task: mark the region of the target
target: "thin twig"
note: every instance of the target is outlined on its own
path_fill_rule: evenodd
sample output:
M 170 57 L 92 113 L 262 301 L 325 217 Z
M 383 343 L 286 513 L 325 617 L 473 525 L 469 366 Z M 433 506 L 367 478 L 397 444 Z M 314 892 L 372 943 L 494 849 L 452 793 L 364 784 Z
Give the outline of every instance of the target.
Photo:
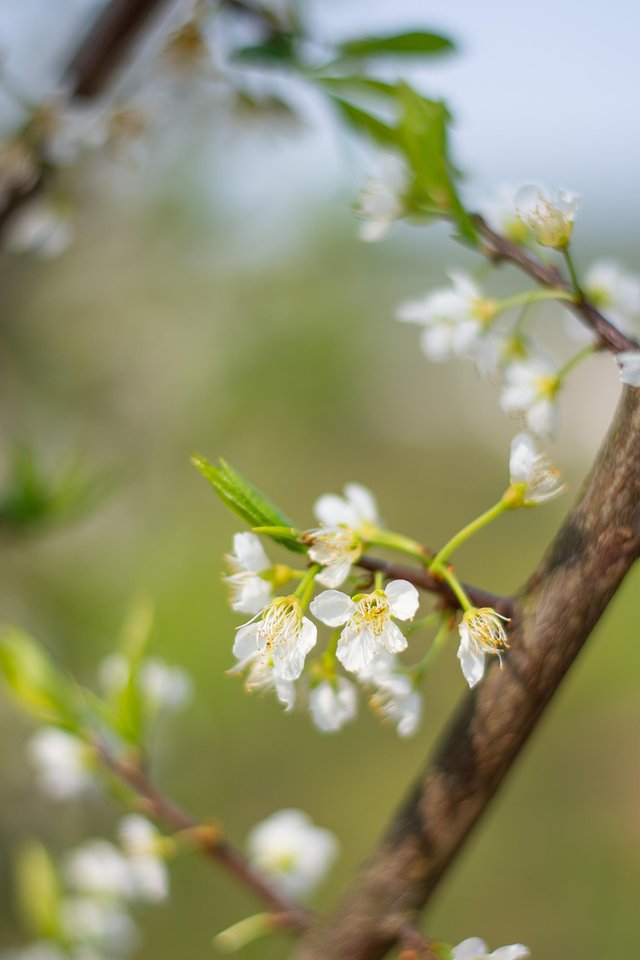
M 263 900 L 276 916 L 278 926 L 300 934 L 310 926 L 310 914 L 294 900 L 282 894 L 254 869 L 240 852 L 224 838 L 217 827 L 197 820 L 161 793 L 137 764 L 114 756 L 100 741 L 94 744 L 98 755 L 106 767 L 122 782 L 132 789 L 142 800 L 149 815 L 177 831 L 188 831 L 203 854 L 215 861 L 247 888 Z
M 556 288 L 566 293 L 573 293 L 572 287 L 566 283 L 560 271 L 554 266 L 546 264 L 532 255 L 522 246 L 493 231 L 481 216 L 474 216 L 474 222 L 483 240 L 483 253 L 492 260 L 509 262 L 520 269 L 539 284 L 552 289 Z M 627 336 L 604 317 L 590 301 L 582 294 L 577 301 L 563 301 L 563 305 L 572 312 L 597 335 L 600 347 L 614 352 L 635 351 L 640 349 L 638 342 Z
M 441 600 L 445 607 L 455 610 L 460 609 L 460 603 L 444 580 L 439 578 L 425 569 L 419 569 L 405 565 L 389 563 L 383 560 L 365 555 L 359 559 L 358 566 L 369 571 L 382 571 L 386 579 L 404 579 L 421 589 L 436 594 Z M 513 619 L 515 615 L 515 601 L 510 597 L 494 593 L 463 583 L 463 588 L 474 605 L 478 607 L 491 607 L 504 616 Z

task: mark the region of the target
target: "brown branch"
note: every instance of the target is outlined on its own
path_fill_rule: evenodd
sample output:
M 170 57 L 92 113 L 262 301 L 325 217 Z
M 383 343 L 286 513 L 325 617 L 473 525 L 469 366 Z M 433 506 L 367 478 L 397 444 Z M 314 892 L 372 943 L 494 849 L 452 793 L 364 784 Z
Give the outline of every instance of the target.
M 357 565 L 366 570 L 374 572 L 382 571 L 387 579 L 404 579 L 421 589 L 433 593 L 438 596 L 445 607 L 454 610 L 460 609 L 459 601 L 445 582 L 425 569 L 421 569 L 399 564 L 393 564 L 377 558 L 366 556 L 360 558 Z M 463 588 L 474 605 L 478 607 L 491 607 L 504 616 L 513 619 L 516 611 L 513 598 L 497 594 L 462 583 Z
M 207 856 L 216 862 L 248 889 L 265 902 L 273 914 L 278 928 L 300 933 L 309 928 L 310 914 L 295 901 L 282 894 L 251 866 L 241 853 L 226 840 L 215 826 L 199 822 L 159 791 L 137 764 L 113 756 L 103 743 L 93 743 L 99 757 L 109 770 L 141 798 L 149 815 L 177 831 L 189 831 L 199 849 Z
M 618 412 L 583 493 L 518 600 L 519 622 L 511 637 L 512 646 L 502 671 L 494 665 L 481 685 L 468 695 L 432 757 L 368 861 L 364 864 L 334 913 L 303 940 L 295 960 L 380 960 L 405 931 L 412 927 L 523 749 L 560 684 L 640 552 L 640 390 L 626 388 Z
M 567 293 L 573 292 L 557 268 L 546 264 L 532 255 L 522 246 L 493 231 L 480 216 L 474 216 L 474 222 L 484 242 L 482 248 L 483 253 L 492 260 L 508 262 L 517 267 L 542 286 L 550 288 L 558 288 Z M 634 351 L 640 349 L 640 345 L 634 339 L 627 336 L 609 321 L 582 295 L 577 302 L 563 301 L 563 305 L 574 312 L 578 318 L 596 334 L 601 347 L 615 352 Z

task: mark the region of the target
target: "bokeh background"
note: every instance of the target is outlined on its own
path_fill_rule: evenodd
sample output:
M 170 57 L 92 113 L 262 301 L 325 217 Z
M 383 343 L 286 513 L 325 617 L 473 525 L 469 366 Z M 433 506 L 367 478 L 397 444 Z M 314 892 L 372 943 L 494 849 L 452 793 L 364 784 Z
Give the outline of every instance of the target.
M 216 103 L 161 128 L 142 164 L 94 161 L 75 173 L 82 209 L 78 241 L 61 259 L 47 262 L 5 256 L 0 265 L 3 308 L 0 329 L 1 456 L 6 468 L 16 440 L 33 444 L 52 470 L 78 450 L 90 471 L 108 477 L 112 492 L 94 511 L 70 524 L 0 541 L 1 614 L 39 636 L 84 682 L 91 683 L 98 661 L 111 650 L 133 598 L 148 594 L 158 606 L 153 651 L 192 672 L 198 695 L 190 711 L 159 733 L 154 765 L 158 782 L 201 816 L 217 815 L 240 845 L 252 824 L 281 807 L 299 806 L 341 837 L 342 859 L 314 902 L 328 906 L 371 845 L 464 690 L 452 647 L 427 683 L 423 727 L 405 743 L 362 708 L 360 719 L 337 736 L 320 736 L 303 713 L 285 716 L 271 699 L 246 696 L 238 679 L 227 677 L 235 617 L 226 609 L 220 561 L 238 527 L 188 461 L 192 449 L 229 459 L 305 526 L 315 497 L 355 479 L 374 489 L 388 525 L 435 546 L 499 495 L 504 487 L 508 444 L 518 425 L 498 412 L 496 391 L 464 365 L 431 366 L 416 348 L 416 331 L 391 320 L 395 304 L 441 282 L 446 266 L 474 263 L 444 232 L 399 227 L 378 247 L 360 244 L 349 206 L 360 180 L 374 164 L 372 151 L 352 141 L 319 102 L 299 93 L 303 124 L 247 123 Z M 517 768 L 446 882 L 428 916 L 429 933 L 452 941 L 479 934 L 494 944 L 524 941 L 537 959 L 630 957 L 638 941 L 640 872 L 637 573 L 631 573 Z M 420 25 L 450 33 L 460 42 L 460 53 L 412 72 L 427 91 L 448 97 L 458 122 L 454 145 L 473 199 L 497 183 L 541 180 L 584 193 L 575 245 L 579 265 L 603 253 L 637 268 L 637 127 L 632 114 L 640 72 L 635 49 L 640 11 L 622 0 L 585 13 L 583 4 L 438 4 L 333 2 L 309 4 L 315 29 L 340 36 Z M 577 371 L 566 394 L 561 431 L 549 451 L 569 478 L 569 494 L 542 510 L 506 518 L 460 553 L 465 578 L 508 593 L 525 580 L 575 495 L 614 410 L 619 387 L 614 364 L 604 356 Z M 3 696 L 0 700 L 0 946 L 21 941 L 10 889 L 11 859 L 21 840 L 35 833 L 56 851 L 111 828 L 119 812 L 116 804 L 54 804 L 38 794 L 22 748 L 31 728 Z M 211 955 L 211 935 L 255 909 L 251 898 L 194 856 L 175 864 L 169 908 L 146 911 L 140 958 Z M 23 76 L 44 87 L 96 2 L 48 2 L 0 3 L 0 45 L 11 50 Z M 569 355 L 561 310 L 552 307 L 539 317 L 560 357 Z M 246 949 L 248 959 L 286 956 L 285 940 Z M 518 289 L 513 276 L 504 274 L 494 289 Z

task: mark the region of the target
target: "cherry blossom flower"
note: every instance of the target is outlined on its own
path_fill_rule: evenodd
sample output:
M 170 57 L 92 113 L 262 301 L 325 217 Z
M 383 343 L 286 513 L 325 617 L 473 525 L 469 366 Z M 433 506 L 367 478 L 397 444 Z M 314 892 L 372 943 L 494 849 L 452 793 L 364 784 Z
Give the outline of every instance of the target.
M 193 687 L 191 679 L 187 672 L 176 666 L 171 666 L 156 656 L 143 659 L 139 666 L 137 679 L 139 687 L 147 706 L 154 711 L 162 710 L 177 711 L 188 705 L 192 697 Z M 107 694 L 112 695 L 124 689 L 129 682 L 131 666 L 124 655 L 116 652 L 103 659 L 99 669 L 99 681 L 102 688 Z
M 256 649 L 253 640 L 250 636 L 247 641 L 238 642 L 238 637 L 234 646 L 234 653 L 239 657 L 238 664 L 228 672 L 233 673 L 245 674 L 245 687 L 249 692 L 274 690 L 279 701 L 284 704 L 287 712 L 292 709 L 296 701 L 296 689 L 294 681 L 283 679 L 274 672 L 274 662 L 272 657 L 266 657 Z M 251 650 L 246 656 L 242 656 L 242 652 L 246 649 Z
M 402 672 L 398 668 L 395 656 L 383 650 L 367 667 L 358 672 L 358 680 L 373 687 L 375 691 L 370 702 L 373 710 L 381 716 L 383 720 L 388 720 L 395 725 L 398 735 L 404 738 L 412 736 L 418 729 L 422 713 L 422 699 L 410 676 Z
M 338 841 L 330 831 L 316 826 L 304 812 L 294 809 L 284 809 L 274 814 L 254 827 L 247 838 L 247 845 L 249 856 L 254 866 L 284 892 L 291 895 L 306 895 L 320 882 L 338 854 Z
M 227 555 L 226 560 L 233 572 L 231 575 L 224 577 L 225 582 L 230 588 L 230 604 L 233 610 L 243 613 L 256 614 L 264 608 L 272 597 L 272 584 L 259 575 L 272 566 L 258 536 L 249 532 L 234 534 L 233 543 L 233 553 Z
M 343 677 L 337 677 L 334 681 L 324 680 L 313 687 L 309 694 L 309 708 L 313 722 L 318 729 L 328 733 L 338 731 L 347 723 L 355 718 L 357 711 L 357 696 L 356 689 L 350 681 Z
M 356 672 L 368 666 L 382 648 L 393 654 L 406 649 L 407 640 L 397 625 L 393 622 L 392 617 L 404 621 L 412 619 L 419 605 L 419 595 L 415 587 L 406 580 L 394 580 L 387 584 L 386 588 L 354 599 L 339 591 L 327 590 L 317 596 L 311 603 L 311 612 L 322 622 L 333 627 L 345 625 L 339 637 L 336 656 L 347 670 Z
M 3 241 L 4 247 L 8 252 L 18 254 L 31 253 L 42 259 L 52 259 L 58 257 L 68 249 L 74 238 L 72 222 L 66 210 L 46 198 L 37 198 L 22 206 L 11 218 L 8 222 Z
M 353 564 L 360 558 L 363 548 L 363 539 L 375 529 L 379 522 L 377 507 L 373 494 L 365 487 L 356 483 L 348 483 L 344 489 L 344 496 L 329 494 L 322 495 L 314 504 L 314 514 L 323 526 L 306 532 L 302 537 L 309 545 L 309 557 L 324 568 L 315 578 L 321 585 L 333 588 L 340 586 L 349 575 Z
M 370 490 L 361 484 L 355 483 L 347 483 L 344 488 L 344 495 L 325 494 L 318 498 L 313 509 L 317 520 L 325 527 L 345 526 L 357 531 L 370 525 L 377 525 L 379 521 L 376 501 Z
M 622 352 L 616 356 L 620 367 L 620 378 L 623 383 L 636 388 L 640 388 L 640 351 Z
M 132 814 L 122 819 L 118 826 L 118 834 L 121 847 L 127 859 L 135 888 L 140 898 L 152 902 L 161 902 L 167 899 L 169 892 L 169 879 L 167 867 L 161 854 L 163 839 L 153 824 L 142 815 Z
M 421 299 L 400 304 L 396 312 L 396 319 L 402 322 L 416 323 L 424 327 L 420 345 L 430 360 L 440 361 L 456 356 L 465 356 L 473 354 L 474 348 L 486 332 L 489 325 L 496 316 L 496 301 L 485 298 L 480 288 L 470 276 L 462 271 L 450 271 L 451 287 L 436 289 Z
M 550 362 L 538 357 L 533 357 L 527 360 L 514 362 L 505 367 L 504 376 L 505 384 L 500 400 L 500 405 L 505 412 L 524 414 L 528 427 L 535 433 L 541 435 L 552 435 L 557 427 L 559 417 L 556 396 L 560 383 L 557 370 Z
M 86 896 L 70 896 L 63 899 L 60 909 L 61 928 L 66 939 L 76 948 L 78 957 L 100 957 L 104 955 L 111 957 L 125 954 L 133 950 L 138 945 L 139 937 L 135 923 L 120 903 L 107 900 L 101 900 Z
M 49 797 L 59 800 L 68 799 L 85 793 L 94 789 L 95 785 L 91 764 L 92 752 L 84 743 L 71 734 L 52 727 L 44 727 L 34 734 L 28 743 L 28 754 L 37 771 L 39 786 Z
M 520 433 L 512 440 L 509 465 L 511 486 L 508 496 L 515 499 L 514 505 L 530 506 L 550 500 L 563 492 L 564 486 L 559 479 L 559 473 L 549 460 L 546 455 L 538 452 L 532 439 L 524 433 Z
M 460 643 L 457 654 L 465 678 L 470 687 L 474 687 L 484 676 L 485 654 L 496 655 L 501 659 L 502 652 L 508 648 L 507 636 L 501 621 L 509 620 L 490 608 L 471 608 L 464 613 L 459 626 Z
M 640 277 L 625 270 L 616 262 L 607 260 L 599 260 L 591 265 L 583 276 L 581 286 L 588 299 L 599 309 L 606 314 L 607 318 L 620 329 L 628 332 L 630 325 L 640 317 Z
M 238 628 L 233 649 L 234 655 L 241 661 L 258 653 L 263 663 L 272 663 L 274 677 L 287 681 L 296 680 L 302 672 L 306 656 L 317 642 L 317 627 L 303 613 L 299 598 L 292 596 L 275 598 L 265 610 L 259 619 L 255 619 Z
M 574 221 L 581 199 L 575 194 L 559 189 L 554 198 L 539 186 L 528 185 L 519 189 L 516 195 L 516 208 L 518 216 L 531 231 L 539 245 L 560 249 L 566 248 L 571 238 Z
M 399 158 L 390 154 L 384 158 L 378 175 L 368 178 L 360 193 L 355 205 L 355 213 L 364 221 L 359 230 L 359 237 L 366 242 L 375 242 L 383 238 L 388 232 L 394 221 L 404 216 L 407 211 L 404 196 L 408 187 L 407 173 Z
M 452 960 L 526 960 L 530 955 L 528 948 L 521 944 L 514 944 L 498 948 L 489 954 L 487 944 L 482 939 L 474 937 L 465 940 L 452 949 Z

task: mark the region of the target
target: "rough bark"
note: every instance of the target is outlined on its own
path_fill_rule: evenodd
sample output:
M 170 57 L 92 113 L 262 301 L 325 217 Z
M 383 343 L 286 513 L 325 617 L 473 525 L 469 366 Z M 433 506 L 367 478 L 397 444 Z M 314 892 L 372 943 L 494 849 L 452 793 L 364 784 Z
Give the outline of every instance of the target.
M 495 664 L 482 684 L 468 696 L 371 857 L 364 864 L 334 912 L 303 939 L 295 954 L 296 960 L 375 960 L 384 956 L 406 928 L 412 926 L 519 755 L 566 674 L 640 551 L 640 390 L 626 389 L 615 419 L 582 494 L 528 584 L 520 593 L 517 604 L 519 616 L 503 671 Z

